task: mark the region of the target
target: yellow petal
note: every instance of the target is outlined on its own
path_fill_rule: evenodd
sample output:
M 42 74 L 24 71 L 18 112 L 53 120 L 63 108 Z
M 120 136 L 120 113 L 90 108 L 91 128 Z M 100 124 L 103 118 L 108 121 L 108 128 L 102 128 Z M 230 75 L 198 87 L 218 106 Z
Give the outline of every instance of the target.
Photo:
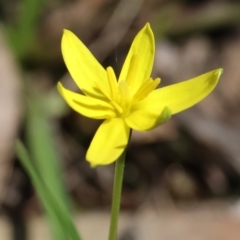
M 172 114 L 175 114 L 188 108 L 194 105 L 199 102 L 203 99 L 209 94 L 210 94 L 217 84 L 220 77 L 224 69 L 217 69 L 199 76 L 192 79 L 175 84 L 154 90 L 153 92 L 149 94 L 146 100 L 148 102 L 152 102 L 152 104 L 159 104 L 165 107 L 166 105 L 170 109 Z M 143 99 L 142 103 L 146 105 Z
M 128 142 L 130 130 L 129 128 L 121 118 L 113 118 L 106 120 L 101 124 L 94 137 L 87 152 L 86 159 L 90 162 L 91 166 L 104 165 L 109 164 L 117 160 L 124 150 Z
M 119 81 L 128 81 L 128 83 L 132 88 L 137 90 L 144 82 L 149 79 L 152 69 L 154 59 L 155 49 L 154 35 L 148 22 L 140 31 L 136 36 L 131 46 L 123 66 L 120 74 Z
M 87 117 L 97 119 L 103 119 L 115 117 L 116 115 L 115 111 L 111 104 L 107 102 L 94 98 L 75 93 L 64 88 L 61 83 L 58 83 L 58 89 L 60 93 L 65 100 L 71 108 L 72 108 L 79 113 Z
M 61 46 L 62 50 L 63 57 L 66 65 L 72 77 L 78 86 L 86 95 L 94 97 L 101 98 L 105 99 L 105 96 L 100 92 L 95 84 L 96 81 L 101 83 L 107 86 L 107 75 L 105 70 L 95 58 L 85 45 L 69 30 L 64 30 Z
M 162 124 L 168 120 L 171 116 L 171 112 L 169 108 L 167 107 L 158 106 L 151 102 L 150 105 L 142 105 L 136 104 L 133 108 L 131 114 L 127 117 L 125 119 L 126 124 L 131 128 L 138 131 L 145 131 L 150 130 Z M 154 107 L 149 107 L 152 106 Z
M 217 69 L 187 81 L 182 82 L 161 88 L 153 91 L 143 100 L 136 104 L 132 107 L 130 115 L 126 117 L 125 121 L 127 125 L 131 128 L 136 130 L 141 131 L 149 130 L 156 127 L 164 122 L 170 118 L 172 114 L 175 114 L 188 108 L 192 106 L 200 101 L 206 97 L 215 87 L 222 73 L 222 69 Z

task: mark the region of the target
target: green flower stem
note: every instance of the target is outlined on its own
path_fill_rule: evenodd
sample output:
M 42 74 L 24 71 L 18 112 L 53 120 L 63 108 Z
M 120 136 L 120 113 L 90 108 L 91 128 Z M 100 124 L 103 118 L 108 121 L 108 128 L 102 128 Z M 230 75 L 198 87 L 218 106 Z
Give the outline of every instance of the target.
M 111 219 L 109 232 L 109 236 L 108 240 L 116 240 L 117 238 L 118 219 L 119 215 L 121 199 L 121 195 L 123 178 L 125 162 L 126 148 L 125 150 L 116 162 L 115 169 L 114 183 L 113 190 L 112 206 L 111 211 Z

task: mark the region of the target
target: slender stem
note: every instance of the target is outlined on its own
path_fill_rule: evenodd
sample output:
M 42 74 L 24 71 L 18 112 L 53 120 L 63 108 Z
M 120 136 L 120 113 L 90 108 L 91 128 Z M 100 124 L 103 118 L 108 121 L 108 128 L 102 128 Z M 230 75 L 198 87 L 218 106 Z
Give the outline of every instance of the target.
M 120 209 L 121 197 L 122 185 L 123 177 L 125 162 L 126 148 L 125 150 L 116 162 L 115 169 L 114 183 L 113 190 L 112 206 L 111 211 L 111 219 L 109 232 L 109 236 L 108 240 L 116 240 L 117 238 L 118 218 Z

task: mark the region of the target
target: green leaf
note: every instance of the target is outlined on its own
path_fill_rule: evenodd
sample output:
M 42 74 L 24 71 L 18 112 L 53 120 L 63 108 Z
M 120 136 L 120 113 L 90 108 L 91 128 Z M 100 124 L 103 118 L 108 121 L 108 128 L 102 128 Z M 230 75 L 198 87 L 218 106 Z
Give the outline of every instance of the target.
M 54 239 L 59 240 L 65 240 L 69 239 L 74 240 L 81 240 L 75 227 L 71 219 L 70 215 L 62 201 L 58 198 L 56 196 L 45 184 L 42 178 L 29 156 L 29 154 L 24 146 L 21 141 L 17 140 L 15 145 L 15 149 L 16 153 L 20 160 L 23 166 L 26 170 L 29 175 L 36 190 L 45 209 L 52 225 L 53 231 Z

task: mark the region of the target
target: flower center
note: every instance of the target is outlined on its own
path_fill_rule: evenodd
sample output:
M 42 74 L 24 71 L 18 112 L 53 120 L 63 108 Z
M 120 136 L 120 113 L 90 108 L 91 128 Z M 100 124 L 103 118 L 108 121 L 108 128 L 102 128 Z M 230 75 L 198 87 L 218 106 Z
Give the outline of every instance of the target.
M 108 81 L 108 86 L 104 86 L 100 83 L 96 83 L 97 86 L 102 93 L 108 98 L 110 102 L 116 110 L 117 115 L 122 118 L 126 117 L 130 114 L 132 106 L 143 99 L 148 96 L 148 94 L 154 90 L 160 82 L 160 79 L 158 78 L 154 80 L 150 78 L 144 81 L 140 84 L 136 84 L 137 79 L 135 77 L 135 72 L 138 70 L 137 67 L 138 60 L 137 55 L 133 55 L 129 65 L 129 68 L 126 80 L 121 80 L 117 81 L 115 74 L 111 66 L 106 69 Z
M 129 87 L 127 82 L 123 80 L 118 83 L 118 91 L 117 102 L 118 104 L 122 110 L 122 112 L 120 112 L 121 117 L 124 117 L 128 115 L 132 104 L 131 103 L 132 99 L 130 95 Z

